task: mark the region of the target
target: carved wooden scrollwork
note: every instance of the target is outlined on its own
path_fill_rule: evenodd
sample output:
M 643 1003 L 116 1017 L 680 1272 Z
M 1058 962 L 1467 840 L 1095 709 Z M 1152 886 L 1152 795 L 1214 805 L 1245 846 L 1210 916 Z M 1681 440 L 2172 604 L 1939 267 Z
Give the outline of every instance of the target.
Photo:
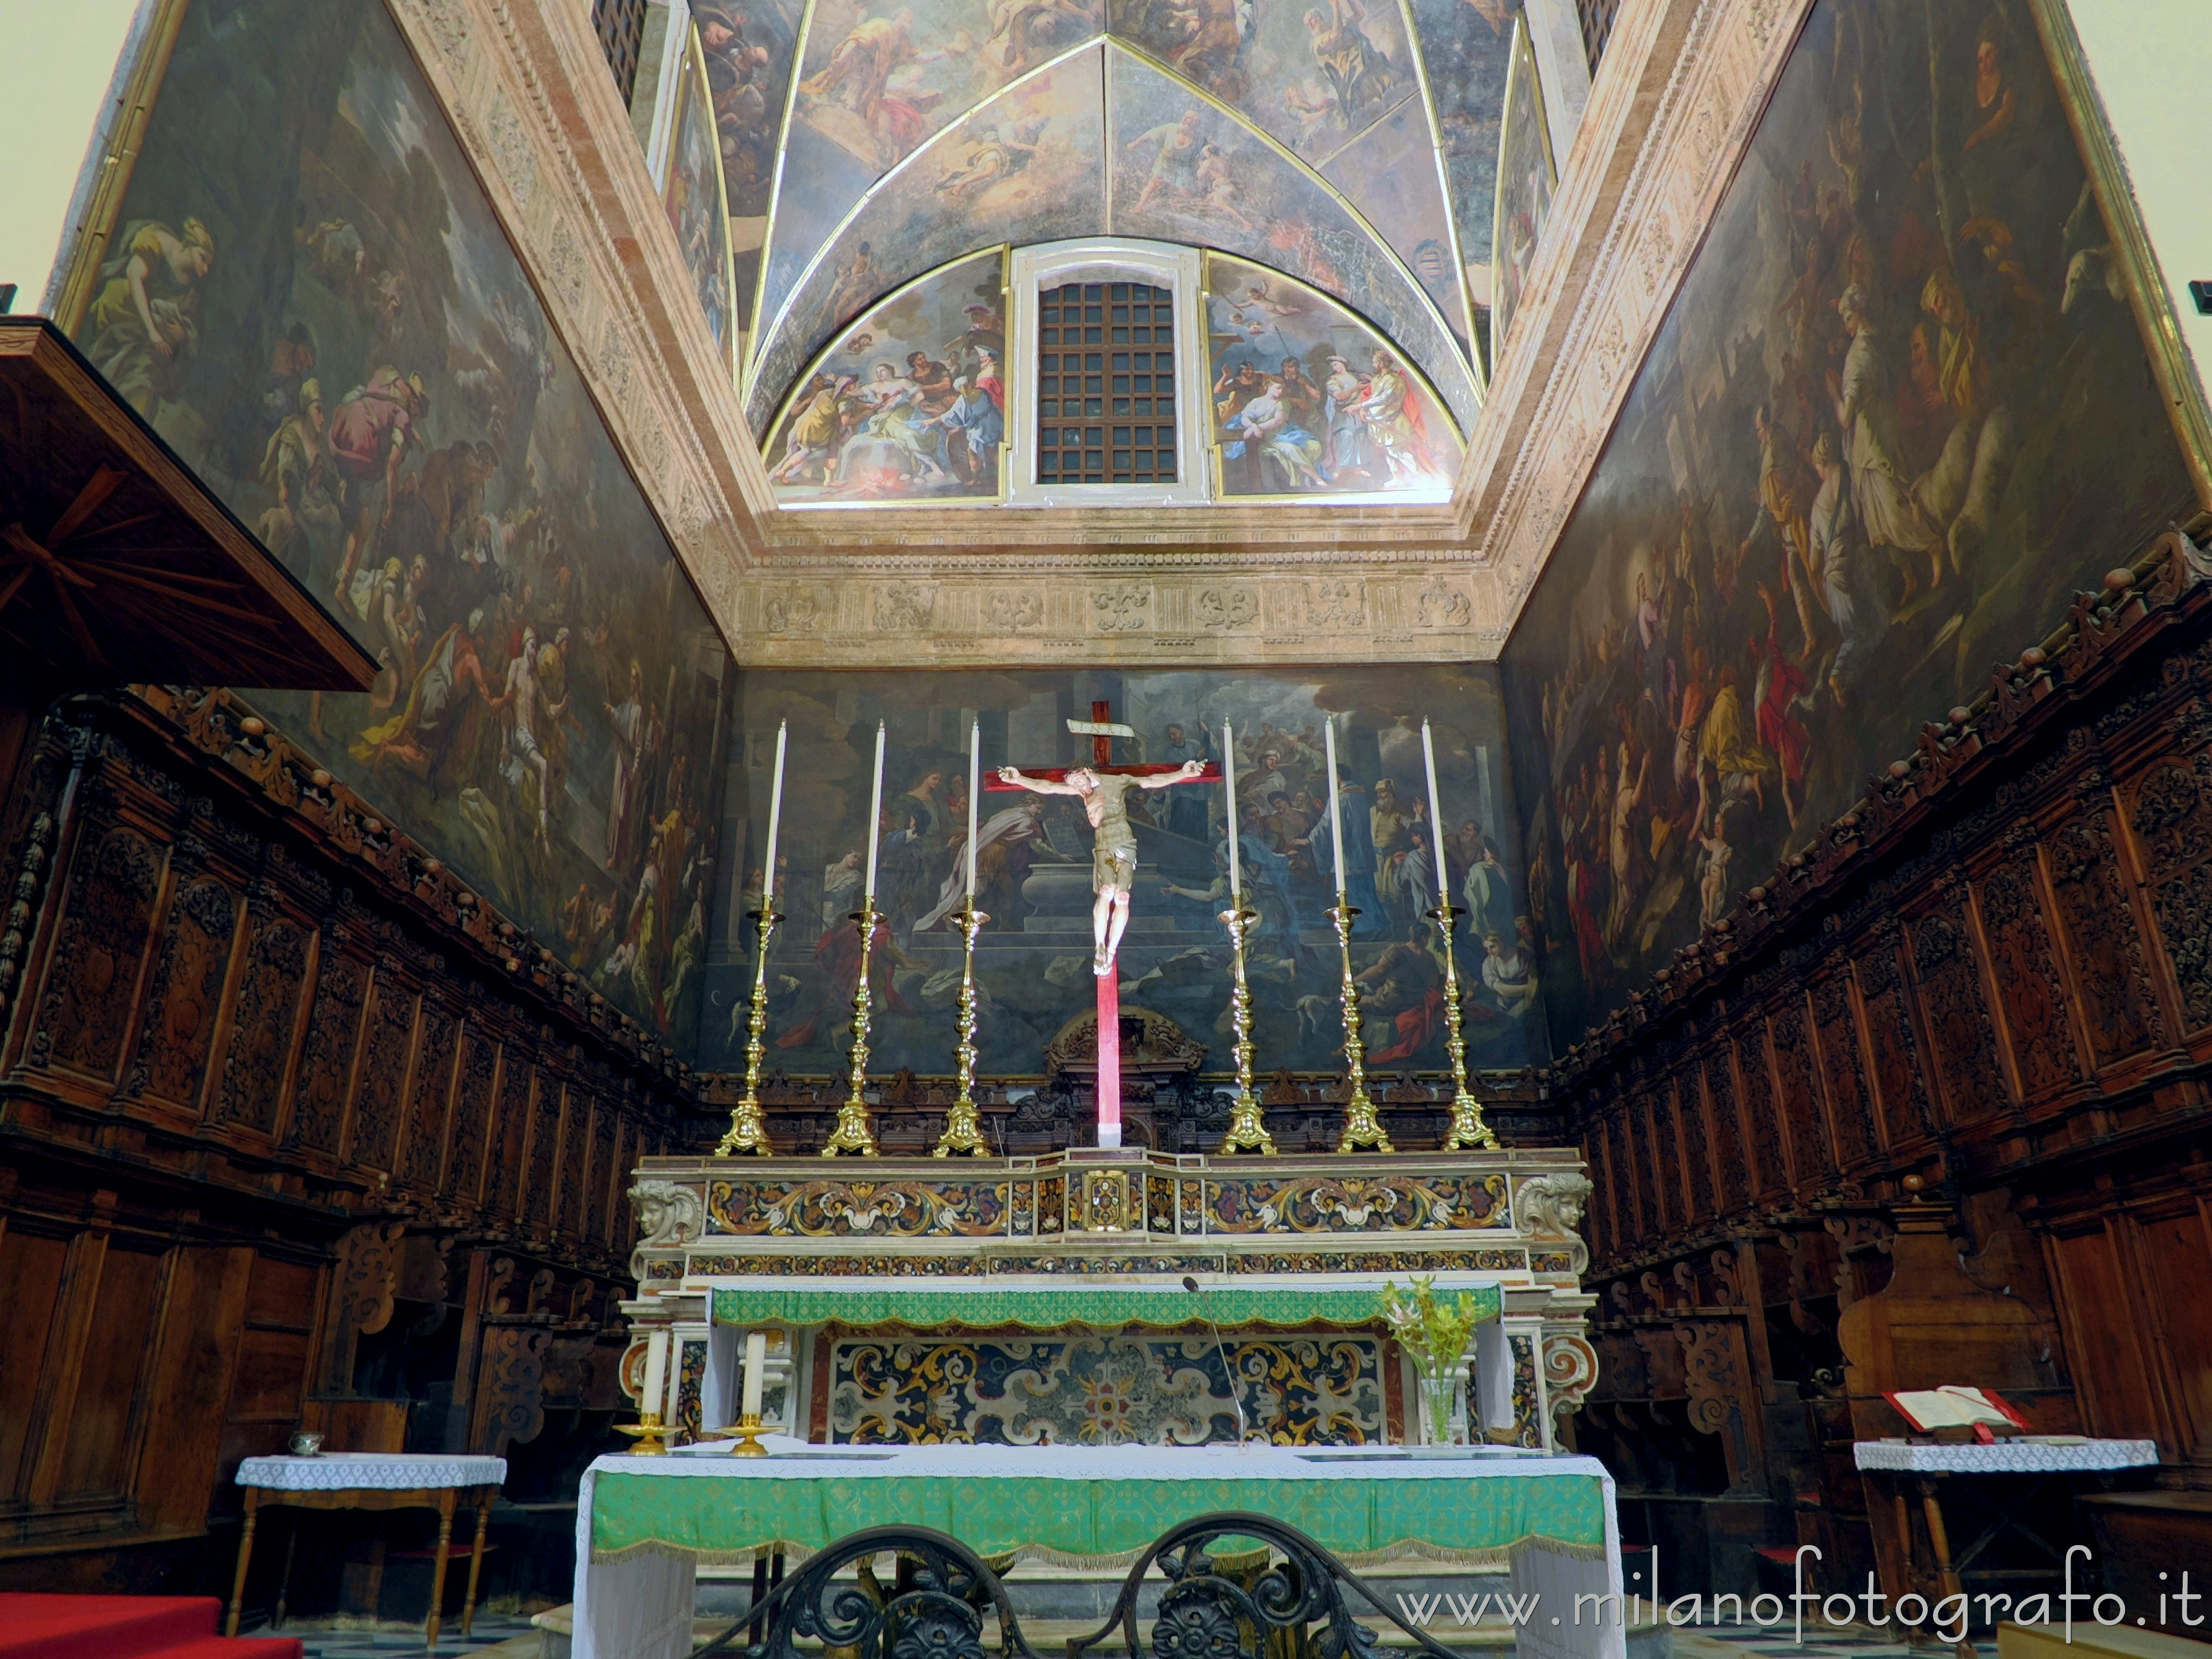
M 1554 1416 L 1566 1416 L 1581 1407 L 1598 1379 L 1600 1366 L 1596 1350 L 1581 1335 L 1553 1334 L 1544 1337 L 1543 1362 L 1547 1399 Z
M 34 1063 L 58 1065 L 101 1080 L 112 1079 L 119 1067 L 124 1035 L 132 1008 L 132 993 L 151 925 L 153 903 L 160 884 L 160 857 L 144 837 L 127 829 L 110 829 L 89 854 L 80 853 L 49 977 L 44 1014 L 31 1043 Z
M 1947 1093 L 1953 1122 L 1964 1123 L 2007 1105 L 2010 1097 L 1998 1056 L 1995 1026 L 1975 950 L 1957 897 L 1912 923 L 1911 961 L 1933 1041 L 1933 1059 Z
M 274 1130 L 307 963 L 308 936 L 284 917 L 258 915 L 242 973 L 216 1105 L 217 1120 L 268 1133 Z
M 1682 1351 L 1690 1424 L 1695 1430 L 1720 1437 L 1731 1491 L 1747 1490 L 1758 1485 L 1762 1465 L 1759 1458 L 1758 1400 L 1742 1326 L 1733 1320 L 1696 1320 L 1676 1324 L 1673 1333 Z
M 2032 852 L 1996 866 L 1982 884 L 1981 904 L 2013 1053 L 2023 1094 L 2031 1097 L 2074 1080 L 2078 1074 L 2063 984 L 2059 979 L 2038 889 L 2035 864 Z
M 362 1334 L 375 1334 L 386 1328 L 393 1311 L 399 1267 L 399 1242 L 404 1227 L 398 1222 L 368 1224 L 351 1229 L 342 1239 L 333 1275 L 331 1294 L 334 1322 Z
M 508 1325 L 489 1327 L 483 1332 L 471 1450 L 497 1455 L 512 1442 L 527 1442 L 536 1436 L 544 1425 L 543 1391 L 544 1359 L 552 1333 L 540 1327 Z
M 2054 900 L 2071 948 L 2069 958 L 2093 1050 L 2100 1066 L 2166 1042 L 2166 1020 L 2148 970 L 2144 951 L 2101 799 L 2081 815 L 2064 823 L 2045 844 Z
M 2212 1024 L 2212 751 L 2199 751 L 2187 765 L 2176 762 L 2154 769 L 2137 787 L 2129 805 L 2129 824 L 2142 850 L 2159 931 L 2171 962 L 2187 1027 L 2192 1031 Z

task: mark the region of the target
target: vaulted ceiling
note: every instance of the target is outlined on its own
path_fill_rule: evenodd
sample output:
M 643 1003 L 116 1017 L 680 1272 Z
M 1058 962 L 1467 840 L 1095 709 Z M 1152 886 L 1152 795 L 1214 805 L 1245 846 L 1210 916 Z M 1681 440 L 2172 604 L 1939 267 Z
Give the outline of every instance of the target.
M 704 0 L 695 8 L 714 97 L 738 270 L 739 384 L 750 426 L 763 431 L 793 380 L 839 327 L 886 293 L 946 260 L 981 248 L 1103 234 L 1214 246 L 1295 276 L 1340 300 L 1403 348 L 1467 428 L 1481 399 L 1498 139 L 1519 0 Z

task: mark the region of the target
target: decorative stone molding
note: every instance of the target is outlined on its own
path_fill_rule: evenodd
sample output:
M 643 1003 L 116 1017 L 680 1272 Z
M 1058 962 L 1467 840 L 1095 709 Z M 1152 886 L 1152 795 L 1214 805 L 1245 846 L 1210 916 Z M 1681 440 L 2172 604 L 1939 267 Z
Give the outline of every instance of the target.
M 642 1252 L 649 1249 L 676 1249 L 696 1241 L 705 1233 L 705 1211 L 698 1191 L 665 1181 L 640 1178 L 628 1191 L 637 1218 L 640 1237 L 631 1264 L 634 1277 L 643 1279 Z

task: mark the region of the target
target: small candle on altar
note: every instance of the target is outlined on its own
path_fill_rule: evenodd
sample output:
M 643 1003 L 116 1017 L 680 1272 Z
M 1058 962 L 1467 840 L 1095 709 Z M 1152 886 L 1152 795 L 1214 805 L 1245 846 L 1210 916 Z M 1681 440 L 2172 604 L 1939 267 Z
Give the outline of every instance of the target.
M 787 720 L 780 723 L 776 743 L 768 832 L 765 850 L 762 903 L 763 910 L 770 909 L 775 876 L 775 863 L 788 725 Z
M 1422 727 L 1422 739 L 1431 823 L 1431 855 L 1434 861 L 1439 895 L 1447 905 L 1449 900 L 1449 873 L 1443 853 L 1440 801 L 1430 724 L 1425 717 Z
M 882 793 L 884 781 L 885 731 L 884 722 L 879 721 L 876 743 L 869 816 L 865 893 L 865 900 L 872 901 L 876 892 Z
M 1334 719 L 1332 715 L 1324 722 L 1324 730 L 1332 845 L 1334 853 L 1336 889 L 1341 903 L 1348 893 L 1345 866 L 1343 834 L 1341 830 L 1337 762 L 1334 730 Z
M 966 895 L 971 902 L 975 893 L 976 874 L 978 803 L 980 787 L 980 720 L 971 722 L 970 764 L 968 793 L 968 818 L 965 854 L 966 877 Z
M 741 1407 L 741 1416 L 757 1419 L 763 1409 L 766 1349 L 766 1332 L 756 1328 L 747 1334 L 744 1358 Z
M 1236 907 L 1242 890 L 1235 786 L 1233 729 L 1225 720 L 1223 730 L 1224 774 L 1227 804 L 1227 837 L 1231 906 Z
M 658 1416 L 663 1409 L 665 1388 L 667 1352 L 670 1332 L 665 1328 L 657 1328 L 649 1331 L 640 1412 Z

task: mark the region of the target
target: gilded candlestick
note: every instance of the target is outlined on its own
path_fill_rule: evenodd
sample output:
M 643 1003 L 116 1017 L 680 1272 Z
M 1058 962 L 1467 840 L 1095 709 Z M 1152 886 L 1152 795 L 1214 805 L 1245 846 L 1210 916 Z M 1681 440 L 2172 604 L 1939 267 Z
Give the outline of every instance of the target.
M 1219 916 L 1230 933 L 1233 945 L 1233 980 L 1231 1008 L 1237 1080 L 1229 1127 L 1218 1151 L 1222 1155 L 1251 1152 L 1274 1157 L 1278 1151 L 1266 1127 L 1261 1104 L 1252 1088 L 1251 1012 L 1247 980 L 1245 951 L 1246 935 L 1257 914 L 1243 908 L 1240 893 L 1232 893 L 1231 907 Z
M 975 989 L 973 969 L 975 935 L 989 919 L 987 914 L 975 909 L 972 892 L 951 920 L 963 937 L 963 973 L 958 1000 L 957 1091 L 947 1115 L 945 1126 L 933 1150 L 933 1156 L 980 1155 L 986 1151 L 973 1092 L 976 1047 Z
M 665 1428 L 658 1413 L 641 1412 L 635 1425 L 611 1425 L 614 1432 L 630 1437 L 634 1443 L 629 1455 L 663 1455 L 667 1454 L 668 1448 L 663 1437 Z
M 783 919 L 766 902 L 750 915 L 757 926 L 757 969 L 749 1017 L 744 1091 L 733 1111 L 730 1127 L 718 1146 L 717 1156 L 773 1155 L 759 1097 L 760 1071 L 763 1056 L 767 1002 L 766 983 L 770 939 L 775 925 Z
M 832 1132 L 821 1151 L 824 1158 L 850 1153 L 872 1158 L 878 1154 L 865 1097 L 872 1000 L 870 971 L 874 930 L 880 917 L 872 894 L 864 898 L 863 908 L 850 915 L 860 932 L 859 980 L 854 997 L 848 1097 L 841 1107 Z
M 1358 991 L 1354 979 L 1350 945 L 1351 926 L 1360 912 L 1349 905 L 1346 892 L 1340 887 L 1336 905 L 1327 913 L 1338 933 L 1341 954 L 1340 994 L 1346 1032 L 1345 1051 L 1350 1093 L 1346 1102 L 1346 1123 L 1335 1151 L 1341 1154 L 1368 1148 L 1388 1153 L 1395 1150 L 1378 1120 L 1364 1085 L 1364 1042 L 1361 1035 Z
M 1447 1042 L 1454 1084 L 1451 1126 L 1441 1150 L 1447 1152 L 1467 1150 L 1497 1150 L 1500 1145 L 1493 1131 L 1485 1123 L 1480 1104 L 1468 1091 L 1454 938 L 1455 920 L 1462 912 L 1445 899 L 1425 914 L 1437 923 L 1443 941 Z

